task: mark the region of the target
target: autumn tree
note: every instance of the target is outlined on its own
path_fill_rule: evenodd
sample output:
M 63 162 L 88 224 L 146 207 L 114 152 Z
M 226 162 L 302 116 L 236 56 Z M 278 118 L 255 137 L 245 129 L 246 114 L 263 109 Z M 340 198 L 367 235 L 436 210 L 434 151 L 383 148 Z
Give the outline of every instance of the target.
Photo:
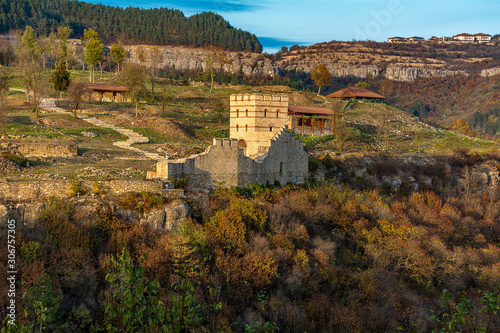
M 331 79 L 331 75 L 325 65 L 318 65 L 313 68 L 312 71 L 311 77 L 315 83 L 318 87 L 318 92 L 317 94 L 319 97 L 321 88 L 328 83 Z
M 366 89 L 368 88 L 368 83 L 364 81 L 360 81 L 356 83 L 355 86 L 356 87 L 358 87 Z
M 147 74 L 146 70 L 143 65 L 131 63 L 129 63 L 124 66 L 123 70 L 120 74 L 119 80 L 122 84 L 128 88 L 131 99 L 135 104 L 135 117 L 138 118 L 138 106 L 140 99 L 144 96 L 145 92 L 145 84 L 147 80 Z
M 116 43 L 111 46 L 109 54 L 112 60 L 113 61 L 117 63 L 118 67 L 118 73 L 120 70 L 120 65 L 125 59 L 127 55 L 127 51 L 126 51 L 121 43 Z
M 383 79 L 379 81 L 380 93 L 385 97 L 386 97 L 392 92 L 393 86 L 394 85 L 392 81 L 388 79 Z
M 104 49 L 104 45 L 98 33 L 92 29 L 85 29 L 83 41 L 85 48 L 85 56 L 84 60 L 89 66 L 90 73 L 89 82 L 94 82 L 94 67 L 103 60 Z
M 136 58 L 139 60 L 140 64 L 145 65 L 145 64 L 147 60 L 147 56 L 145 47 L 141 45 L 140 45 L 135 48 L 135 50 Z
M 206 71 L 210 73 L 211 81 L 211 86 L 210 93 L 212 93 L 214 85 L 214 76 L 217 69 L 221 68 L 227 63 L 227 58 L 224 50 L 217 47 L 211 46 L 209 49 L 209 53 L 206 59 Z

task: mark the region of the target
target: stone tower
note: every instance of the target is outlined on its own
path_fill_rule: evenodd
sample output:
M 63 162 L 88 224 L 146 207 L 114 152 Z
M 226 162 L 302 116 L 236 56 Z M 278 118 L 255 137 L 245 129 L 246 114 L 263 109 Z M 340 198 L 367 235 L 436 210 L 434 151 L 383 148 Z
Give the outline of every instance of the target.
M 288 123 L 288 95 L 248 94 L 234 94 L 230 96 L 230 138 L 238 140 L 237 146 L 242 148 L 246 156 L 251 156 L 266 151 L 266 147 L 270 147 L 272 138 Z

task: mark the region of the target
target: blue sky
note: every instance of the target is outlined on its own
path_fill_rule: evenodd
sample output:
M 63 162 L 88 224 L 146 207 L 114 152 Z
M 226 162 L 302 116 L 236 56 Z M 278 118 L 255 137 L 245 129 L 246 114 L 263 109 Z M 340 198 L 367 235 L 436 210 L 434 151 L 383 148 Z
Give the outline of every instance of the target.
M 500 0 L 340 0 L 269 0 L 265 1 L 249 0 L 222 0 L 218 1 L 200 0 L 143 0 L 84 0 L 88 2 L 125 7 L 129 6 L 145 8 L 160 7 L 174 8 L 183 11 L 186 16 L 207 11 L 215 12 L 223 16 L 233 26 L 253 33 L 260 38 L 266 52 L 274 53 L 282 46 L 290 46 L 294 44 L 306 45 L 334 40 L 365 40 L 386 41 L 387 37 L 400 36 L 404 37 L 417 36 L 428 38 L 432 36 L 450 36 L 464 32 L 471 33 L 488 33 L 493 35 L 500 33 Z

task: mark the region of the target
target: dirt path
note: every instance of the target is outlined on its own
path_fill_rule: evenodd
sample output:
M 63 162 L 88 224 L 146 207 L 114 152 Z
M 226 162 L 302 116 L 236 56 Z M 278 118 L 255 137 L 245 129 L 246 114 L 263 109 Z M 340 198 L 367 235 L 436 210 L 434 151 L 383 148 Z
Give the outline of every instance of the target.
M 148 152 L 132 146 L 133 144 L 149 143 L 149 138 L 148 138 L 137 133 L 132 130 L 110 124 L 104 121 L 97 118 L 84 115 L 79 115 L 79 118 L 88 122 L 96 126 L 101 127 L 108 128 L 116 131 L 123 135 L 127 136 L 129 138 L 125 141 L 119 141 L 113 142 L 113 145 L 126 149 L 134 151 L 139 154 L 151 159 L 156 160 L 164 160 L 165 158 L 155 153 Z M 53 99 L 44 99 L 40 105 L 40 108 L 48 110 L 59 113 L 70 114 L 72 115 L 72 113 L 56 106 Z

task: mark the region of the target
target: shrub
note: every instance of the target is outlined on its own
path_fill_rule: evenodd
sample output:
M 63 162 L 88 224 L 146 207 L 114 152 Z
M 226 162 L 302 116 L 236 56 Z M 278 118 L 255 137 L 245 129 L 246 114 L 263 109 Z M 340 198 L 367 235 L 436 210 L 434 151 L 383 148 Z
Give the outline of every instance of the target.
M 33 241 L 28 241 L 30 242 L 23 242 L 20 248 L 20 258 L 22 262 L 31 262 L 35 260 L 40 256 L 41 252 L 41 244 L 37 242 Z
M 87 192 L 87 188 L 83 186 L 81 182 L 76 180 L 72 182 L 70 190 L 70 196 L 85 195 Z
M 185 189 L 187 188 L 188 180 L 187 175 L 184 174 L 183 177 L 179 178 L 173 180 L 174 184 L 174 188 L 177 189 Z
M 0 157 L 3 157 L 22 167 L 26 167 L 28 165 L 28 161 L 25 157 L 13 154 L 14 153 L 9 152 L 5 152 L 0 154 Z
M 122 200 L 121 204 L 127 208 L 137 210 L 141 213 L 143 213 L 161 205 L 166 201 L 161 195 L 143 191 L 139 193 L 138 192 L 130 191 L 125 194 L 125 196 Z

